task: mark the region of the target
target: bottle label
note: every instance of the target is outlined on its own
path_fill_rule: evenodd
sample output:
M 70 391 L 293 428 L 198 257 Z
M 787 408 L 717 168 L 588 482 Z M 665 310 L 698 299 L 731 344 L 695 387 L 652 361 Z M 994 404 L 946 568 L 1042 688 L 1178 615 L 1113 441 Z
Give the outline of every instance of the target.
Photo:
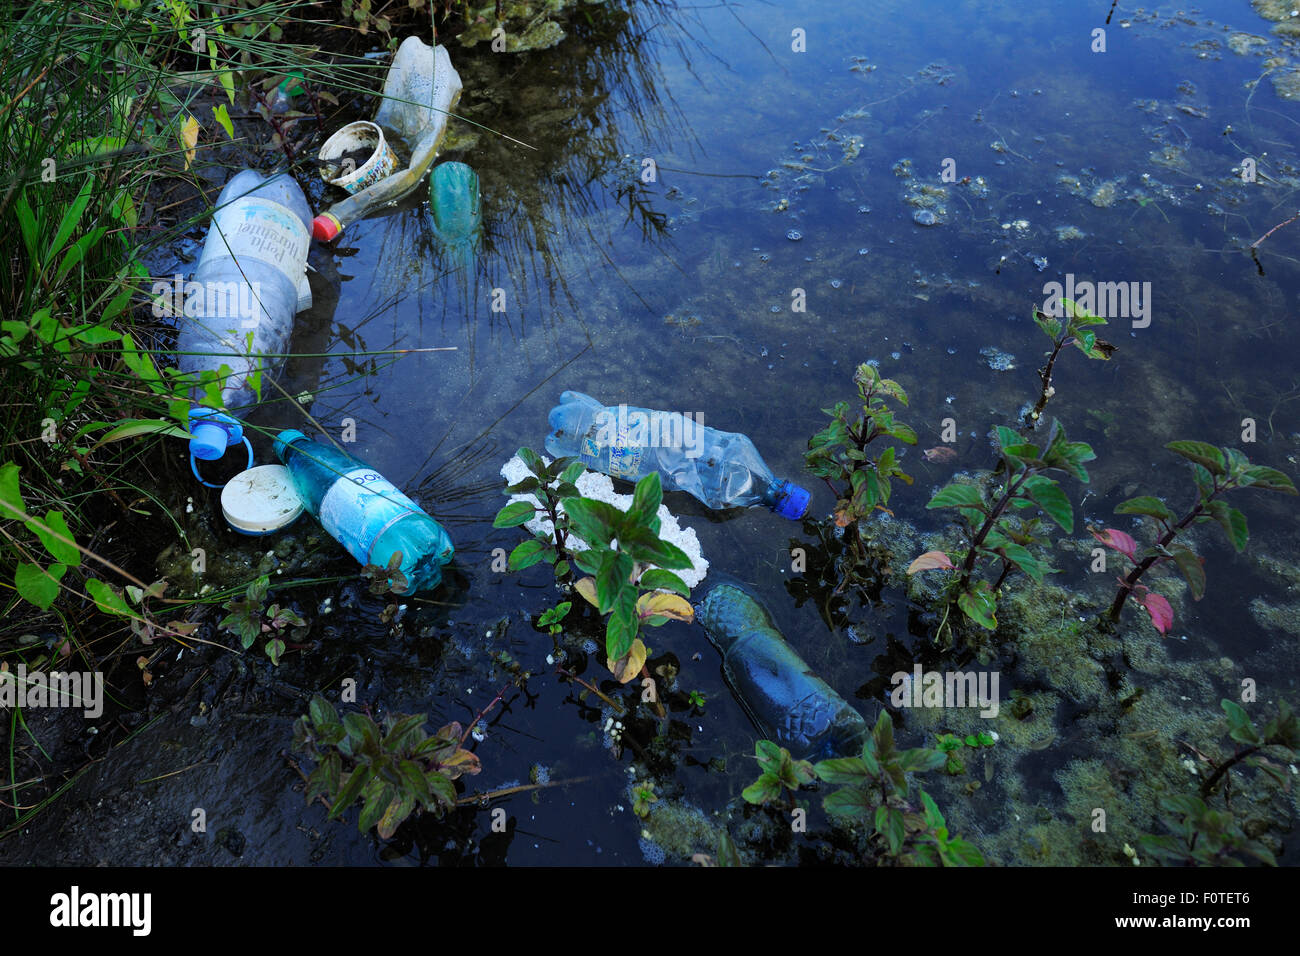
M 628 424 L 623 423 L 611 429 L 608 424 L 592 427 L 582 441 L 583 455 L 590 458 L 593 464 L 602 457 L 604 447 L 600 441 L 601 437 L 610 437 L 608 474 L 614 477 L 634 480 L 640 472 L 641 465 L 646 450 L 643 444 L 630 441 Z
M 370 563 L 370 552 L 376 537 L 390 522 L 406 513 L 422 513 L 422 509 L 381 475 L 369 468 L 359 468 L 348 472 L 335 481 L 323 497 L 319 511 L 319 520 L 327 532 L 342 544 L 355 559 L 364 565 Z
M 236 200 L 217 210 L 206 240 L 201 261 L 210 262 L 233 258 L 240 261 L 251 259 L 261 261 L 283 274 L 294 288 L 298 288 L 311 238 L 309 230 L 289 208 L 270 199 L 248 196 Z

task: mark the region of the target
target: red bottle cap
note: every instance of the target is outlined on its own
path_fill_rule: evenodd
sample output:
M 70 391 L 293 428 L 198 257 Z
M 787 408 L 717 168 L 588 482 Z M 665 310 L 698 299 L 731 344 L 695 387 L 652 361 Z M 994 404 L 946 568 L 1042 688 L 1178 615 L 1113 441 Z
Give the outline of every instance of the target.
M 329 213 L 322 213 L 314 218 L 312 225 L 312 234 L 315 239 L 328 242 L 337 237 L 343 228 L 339 220 Z

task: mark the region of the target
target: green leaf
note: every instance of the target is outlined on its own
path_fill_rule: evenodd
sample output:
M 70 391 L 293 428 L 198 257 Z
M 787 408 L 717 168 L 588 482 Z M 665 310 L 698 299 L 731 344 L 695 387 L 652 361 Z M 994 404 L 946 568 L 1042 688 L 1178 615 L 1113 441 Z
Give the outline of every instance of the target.
M 901 851 L 906 835 L 904 818 L 902 812 L 894 808 L 886 806 L 881 806 L 876 808 L 875 821 L 876 830 L 885 837 L 891 854 L 896 856 Z
M 933 829 L 937 829 L 946 827 L 946 820 L 934 801 L 927 792 L 921 790 L 919 794 L 923 807 L 925 819 L 928 825 Z
M 760 805 L 779 798 L 782 791 L 782 786 L 779 778 L 772 773 L 764 772 L 754 783 L 746 787 L 742 792 L 742 796 L 746 802 L 753 804 Z
M 630 586 L 623 589 L 615 599 L 611 615 L 606 627 L 606 648 L 608 657 L 615 661 L 621 660 L 630 650 L 636 638 L 639 627 L 639 621 L 636 611 L 635 588 Z
M 1067 533 L 1073 533 L 1073 512 L 1068 497 L 1055 481 L 1042 475 L 1035 475 L 1026 479 L 1019 490 L 1025 494 L 1047 514 L 1053 521 Z
M 1116 514 L 1135 514 L 1151 516 L 1166 521 L 1174 520 L 1175 515 L 1160 499 L 1150 496 L 1137 496 L 1123 502 L 1114 509 Z
M 608 547 L 612 539 L 616 537 L 624 517 L 623 513 L 608 503 L 585 498 L 564 498 L 563 508 L 569 517 L 571 530 L 593 548 L 601 546 Z
M 127 606 L 122 596 L 101 580 L 92 578 L 86 581 L 86 590 L 95 602 L 101 612 L 132 617 L 137 617 Z
M 309 706 L 310 715 L 314 726 L 319 729 L 331 724 L 339 723 L 337 712 L 331 703 L 321 695 L 314 695 Z
M 534 476 L 529 475 L 515 484 L 508 485 L 505 489 L 505 493 L 512 495 L 536 492 L 542 487 L 540 480 Z
M 1041 563 L 1023 546 L 1012 542 L 1008 542 L 996 550 L 1037 583 L 1042 583 L 1044 571 Z
M 1203 560 L 1188 548 L 1175 545 L 1171 550 L 1175 563 L 1187 582 L 1194 600 L 1199 600 L 1204 594 L 1206 579 L 1203 567 Z
M 866 820 L 876 806 L 873 796 L 864 788 L 856 787 L 847 787 L 829 794 L 823 801 L 823 807 L 826 813 L 834 816 L 855 818 Z
M 658 472 L 651 472 L 636 483 L 632 504 L 628 512 L 629 516 L 635 514 L 642 516 L 642 522 L 646 521 L 656 516 L 662 499 L 662 492 L 660 478 Z
M 62 250 L 78 224 L 91 199 L 95 181 L 94 176 L 88 176 L 77 196 L 66 211 L 63 216 L 55 236 L 48 248 L 48 257 L 44 264 L 48 265 Z
M 1290 478 L 1284 473 L 1276 469 L 1264 466 L 1254 466 L 1244 470 L 1244 477 L 1249 479 L 1250 486 L 1267 490 L 1279 491 L 1291 495 L 1296 495 L 1297 491 Z
M 972 485 L 956 484 L 950 484 L 937 492 L 927 505 L 927 509 L 954 507 L 967 507 L 976 509 L 983 514 L 987 513 L 987 508 L 978 489 Z
M 33 563 L 24 562 L 17 565 L 15 572 L 15 587 L 20 597 L 44 611 L 49 609 L 57 597 L 59 590 L 59 582 L 66 570 L 66 566 L 56 563 L 47 570 Z
M 545 557 L 546 545 L 541 539 L 534 538 L 522 542 L 513 549 L 508 559 L 508 568 L 512 571 L 522 570 L 542 561 Z
M 1065 306 L 1065 312 L 1071 326 L 1082 327 L 1107 324 L 1105 319 L 1093 314 L 1070 299 L 1062 297 L 1062 301 Z
M 19 480 L 19 466 L 12 462 L 7 462 L 0 469 L 0 519 L 11 518 L 16 518 L 26 513 L 25 506 L 21 494 Z
M 1046 314 L 1035 308 L 1033 315 L 1033 319 L 1036 325 L 1050 338 L 1055 341 L 1061 330 L 1061 324 L 1059 320 Z
M 634 562 L 630 556 L 619 553 L 606 552 L 602 557 L 599 570 L 596 575 L 596 585 L 598 601 L 598 610 L 603 614 L 610 611 L 619 595 L 625 590 L 635 592 L 635 587 L 628 580 L 633 570 Z
M 226 104 L 220 104 L 213 107 L 213 111 L 215 119 L 225 132 L 232 142 L 235 138 L 233 125 L 228 112 Z M 222 71 L 222 81 L 228 81 L 227 71 Z
M 1261 739 L 1255 729 L 1249 717 L 1241 706 L 1229 699 L 1221 699 L 1221 707 L 1227 716 L 1230 737 L 1240 743 L 1257 745 L 1261 743 Z
M 947 761 L 947 755 L 940 751 L 927 748 L 913 748 L 900 753 L 898 761 L 900 767 L 906 772 L 925 772 L 938 769 L 944 766 Z
M 1247 544 L 1249 536 L 1246 518 L 1243 513 L 1231 507 L 1221 500 L 1215 500 L 1208 503 L 1207 511 L 1222 527 L 1237 552 L 1241 552 Z
M 516 454 L 530 471 L 540 477 L 545 470 L 545 466 L 540 457 L 533 450 L 523 447 L 517 450 Z
M 683 596 L 689 597 L 690 589 L 679 576 L 670 571 L 657 568 L 652 568 L 643 573 L 638 583 L 641 588 L 650 589 L 664 589 L 673 591 Z
M 692 561 L 681 549 L 672 544 L 661 539 L 647 527 L 640 525 L 622 528 L 618 541 L 619 549 L 637 560 L 668 569 L 682 569 L 692 567 Z
M 342 723 L 349 736 L 362 744 L 362 752 L 378 752 L 380 745 L 377 727 L 372 720 L 364 715 L 354 712 L 343 716 Z
M 981 580 L 974 589 L 965 592 L 958 597 L 958 606 L 971 621 L 986 629 L 991 631 L 996 629 L 997 623 L 995 615 L 996 607 L 996 598 L 991 592 L 988 583 Z
M 827 783 L 835 784 L 864 785 L 870 781 L 871 774 L 865 761 L 857 757 L 850 758 L 833 758 L 821 761 L 814 765 L 814 770 L 818 778 Z
M 79 566 L 81 562 L 81 555 L 74 542 L 74 537 L 67 525 L 63 512 L 49 510 L 44 517 L 43 523 L 33 519 L 26 522 L 26 527 L 37 535 L 51 556 L 58 562 L 72 566 Z
M 165 420 L 157 419 L 155 420 L 127 420 L 120 423 L 99 438 L 91 449 L 92 451 L 105 444 L 145 434 L 157 434 L 184 439 L 190 437 L 190 433 Z
M 1226 464 L 1222 452 L 1214 446 L 1207 443 L 1196 441 L 1175 441 L 1166 444 L 1166 448 L 1203 467 L 1209 471 L 1211 475 L 1222 476 L 1226 474 Z
M 335 818 L 348 809 L 357 799 L 370 780 L 373 774 L 370 768 L 365 766 L 359 766 L 349 774 L 347 781 L 344 783 L 328 813 L 328 818 Z
M 505 505 L 494 518 L 493 528 L 505 528 L 523 525 L 536 514 L 536 507 L 529 501 L 520 501 Z
M 60 262 L 55 275 L 55 284 L 61 282 L 68 272 L 82 261 L 86 254 L 102 237 L 107 231 L 107 227 L 97 227 L 79 238 L 65 254 Z

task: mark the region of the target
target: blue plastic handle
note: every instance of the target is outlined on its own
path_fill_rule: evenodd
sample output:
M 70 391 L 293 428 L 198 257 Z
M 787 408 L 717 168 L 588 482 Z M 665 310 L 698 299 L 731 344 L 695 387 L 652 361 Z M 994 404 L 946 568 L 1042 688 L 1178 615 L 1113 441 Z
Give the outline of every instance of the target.
M 206 481 L 199 475 L 195 456 L 191 453 L 189 457 L 192 472 L 197 480 L 203 485 L 207 487 L 216 489 L 224 487 L 226 483 L 215 484 Z M 250 440 L 245 436 L 241 442 L 246 446 L 248 453 L 248 457 L 247 468 L 252 468 L 254 463 L 254 455 Z

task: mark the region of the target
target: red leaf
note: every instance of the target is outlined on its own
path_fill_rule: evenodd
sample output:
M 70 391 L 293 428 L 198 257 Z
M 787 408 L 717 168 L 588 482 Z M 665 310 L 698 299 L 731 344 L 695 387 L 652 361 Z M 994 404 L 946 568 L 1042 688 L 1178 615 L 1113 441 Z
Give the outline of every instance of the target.
M 941 551 L 931 551 L 918 556 L 909 566 L 906 573 L 910 575 L 922 571 L 938 568 L 951 570 L 955 567 L 948 555 Z
M 1089 529 L 1093 537 L 1105 545 L 1124 554 L 1136 563 L 1135 555 L 1137 547 L 1137 541 L 1125 532 L 1115 529 L 1107 529 L 1101 534 Z
M 1163 637 L 1172 627 L 1173 619 L 1173 611 L 1168 601 L 1158 593 L 1148 590 L 1142 597 L 1138 598 L 1139 602 L 1144 606 L 1150 615 L 1154 626 Z

